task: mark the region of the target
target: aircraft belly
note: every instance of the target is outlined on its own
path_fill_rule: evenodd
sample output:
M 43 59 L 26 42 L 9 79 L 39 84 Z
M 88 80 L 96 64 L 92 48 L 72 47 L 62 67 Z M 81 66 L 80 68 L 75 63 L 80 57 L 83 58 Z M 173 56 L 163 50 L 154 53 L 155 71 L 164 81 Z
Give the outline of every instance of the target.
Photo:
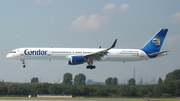
M 106 61 L 118 61 L 116 62 L 121 61 L 138 61 L 140 59 L 133 57 L 108 57 L 104 59 L 101 60 Z
M 133 61 L 137 61 L 150 59 L 146 56 L 142 57 L 138 56 L 109 56 L 101 60 L 104 61 L 113 61 L 120 62 L 121 61 L 126 62 L 130 61 L 128 62 Z
M 63 60 L 64 59 L 65 60 L 66 59 L 65 56 L 25 56 L 24 55 L 23 60 Z

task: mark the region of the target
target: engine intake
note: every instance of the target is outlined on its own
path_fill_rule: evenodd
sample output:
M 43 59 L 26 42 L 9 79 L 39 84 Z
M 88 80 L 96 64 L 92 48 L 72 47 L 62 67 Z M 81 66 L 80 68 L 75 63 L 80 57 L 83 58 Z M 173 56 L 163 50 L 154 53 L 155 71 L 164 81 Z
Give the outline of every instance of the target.
M 82 56 L 72 56 L 71 59 L 66 63 L 69 65 L 74 65 L 83 64 L 85 62 L 85 58 Z

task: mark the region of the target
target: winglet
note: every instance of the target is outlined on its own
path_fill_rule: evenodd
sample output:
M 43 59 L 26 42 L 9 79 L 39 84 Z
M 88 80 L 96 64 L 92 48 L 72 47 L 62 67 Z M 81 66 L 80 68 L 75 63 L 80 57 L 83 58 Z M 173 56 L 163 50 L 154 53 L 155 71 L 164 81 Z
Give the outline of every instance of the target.
M 117 40 L 116 38 L 115 40 L 111 47 L 109 48 L 114 48 L 116 44 Z

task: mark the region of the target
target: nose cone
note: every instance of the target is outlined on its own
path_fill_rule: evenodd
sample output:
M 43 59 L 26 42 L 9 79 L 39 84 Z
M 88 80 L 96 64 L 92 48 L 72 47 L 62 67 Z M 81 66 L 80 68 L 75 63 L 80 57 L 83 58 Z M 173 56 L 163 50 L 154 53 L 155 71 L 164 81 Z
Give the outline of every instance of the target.
M 12 58 L 12 54 L 7 54 L 6 58 L 12 59 L 10 58 Z

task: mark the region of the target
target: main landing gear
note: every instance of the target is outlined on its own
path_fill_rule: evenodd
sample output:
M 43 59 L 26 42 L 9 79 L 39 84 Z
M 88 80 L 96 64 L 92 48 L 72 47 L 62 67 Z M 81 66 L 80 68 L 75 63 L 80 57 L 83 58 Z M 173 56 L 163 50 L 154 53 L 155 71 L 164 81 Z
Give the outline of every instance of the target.
M 88 66 L 85 68 L 90 69 L 91 69 L 91 70 L 96 68 L 95 64 L 94 66 L 93 63 L 93 59 L 91 58 L 87 58 L 87 62 Z
M 25 68 L 26 67 L 25 62 L 26 61 L 22 60 L 23 68 Z
M 96 68 L 97 67 L 93 65 L 89 65 L 85 68 L 90 69 L 91 69 L 91 70 Z

